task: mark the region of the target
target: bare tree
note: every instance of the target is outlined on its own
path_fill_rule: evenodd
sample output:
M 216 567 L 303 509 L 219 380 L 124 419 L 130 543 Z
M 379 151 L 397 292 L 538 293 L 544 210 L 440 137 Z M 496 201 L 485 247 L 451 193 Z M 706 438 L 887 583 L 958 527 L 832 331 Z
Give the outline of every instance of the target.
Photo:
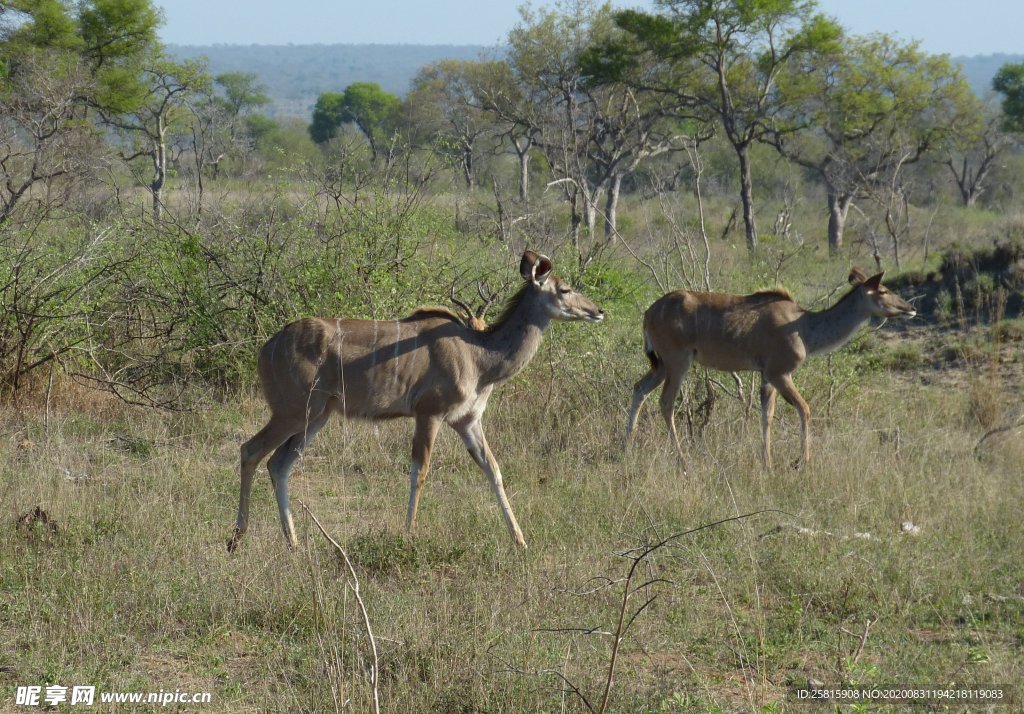
M 16 70 L 11 73 L 0 109 L 0 225 L 9 220 L 19 203 L 31 199 L 47 205 L 58 182 L 70 183 L 88 173 L 90 150 L 97 145 L 95 128 L 76 113 L 78 99 L 92 84 L 89 74 L 73 56 L 59 53 L 33 52 L 20 57 Z
M 498 132 L 493 115 L 485 112 L 478 101 L 475 89 L 481 82 L 474 76 L 483 70 L 478 62 L 446 60 L 424 67 L 414 80 L 406 104 L 411 114 L 410 121 L 426 134 L 425 140 L 433 145 L 436 152 L 443 156 L 450 156 L 460 169 L 467 189 L 472 190 L 478 185 L 477 158 L 488 138 L 497 138 Z
M 992 170 L 997 167 L 999 158 L 1010 145 L 1010 138 L 1001 129 L 1002 118 L 994 113 L 989 113 L 976 131 L 954 137 L 954 144 L 948 149 L 945 164 L 953 175 L 964 206 L 973 207 L 987 188 L 987 181 Z
M 163 194 L 168 168 L 168 136 L 180 116 L 187 116 L 186 103 L 191 94 L 209 87 L 209 77 L 202 63 L 195 61 L 186 61 L 180 64 L 155 56 L 144 65 L 143 75 L 146 80 L 146 96 L 131 111 L 121 114 L 115 113 L 106 107 L 98 108 L 105 123 L 117 129 L 124 135 L 128 147 L 122 153 L 122 158 L 129 163 L 141 158 L 148 158 L 153 169 L 148 187 L 152 195 L 152 210 L 155 220 L 161 218 L 164 205 Z
M 523 9 L 523 23 L 511 32 L 509 64 L 518 89 L 514 101 L 489 103 L 510 125 L 529 129 L 516 135 L 525 147 L 536 146 L 543 153 L 554 176 L 548 187 L 559 191 L 570 208 L 569 236 L 583 268 L 617 236 L 617 213 L 623 182 L 646 160 L 668 151 L 683 149 L 686 134 L 676 120 L 676 104 L 666 95 L 635 89 L 619 78 L 598 78 L 590 71 L 588 58 L 620 31 L 615 26 L 609 5 L 598 7 L 587 0 L 577 0 L 552 11 L 535 13 Z M 605 220 L 602 239 L 596 234 L 599 215 Z
M 977 102 L 958 70 L 943 56 L 927 56 L 915 43 L 904 43 L 883 34 L 865 38 L 849 37 L 840 52 L 815 57 L 813 62 L 781 77 L 783 90 L 799 92 L 805 100 L 789 107 L 784 117 L 784 123 L 804 130 L 770 135 L 770 140 L 784 156 L 816 174 L 825 185 L 828 208 L 828 241 L 830 253 L 835 254 L 842 250 L 846 219 L 855 200 L 882 195 L 887 205 L 894 181 L 907 165 L 915 163 L 973 125 L 978 109 Z

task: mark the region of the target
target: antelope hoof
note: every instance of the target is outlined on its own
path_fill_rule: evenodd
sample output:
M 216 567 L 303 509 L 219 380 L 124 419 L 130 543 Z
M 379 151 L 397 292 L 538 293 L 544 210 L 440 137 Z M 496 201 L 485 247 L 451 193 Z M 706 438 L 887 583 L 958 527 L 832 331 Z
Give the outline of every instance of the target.
M 233 553 L 236 549 L 244 533 L 236 527 L 232 535 L 229 539 L 227 543 L 227 549 L 228 553 Z

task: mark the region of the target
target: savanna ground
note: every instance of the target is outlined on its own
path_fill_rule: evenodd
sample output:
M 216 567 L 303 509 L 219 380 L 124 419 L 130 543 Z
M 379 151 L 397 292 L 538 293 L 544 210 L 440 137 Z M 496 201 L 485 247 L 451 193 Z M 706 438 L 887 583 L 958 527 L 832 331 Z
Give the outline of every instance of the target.
M 624 454 L 621 444 L 632 385 L 647 367 L 640 345 L 639 316 L 658 290 L 624 254 L 635 288 L 580 281 L 610 312 L 605 324 L 554 325 L 533 363 L 493 396 L 484 423 L 530 549 L 513 546 L 489 488 L 452 431 L 440 434 L 414 537 L 404 532 L 411 422 L 331 423 L 300 462 L 290 483 L 301 545 L 292 553 L 283 542 L 265 469 L 256 483 L 249 534 L 233 556 L 225 551 L 236 508 L 238 447 L 262 425 L 267 414 L 254 384 L 209 393 L 185 412 L 140 408 L 64 380 L 39 379 L 34 398 L 4 408 L 0 433 L 0 709 L 13 711 L 17 686 L 89 684 L 101 691 L 210 691 L 213 703 L 184 707 L 193 711 L 372 711 L 375 682 L 382 712 L 577 712 L 602 708 L 616 712 L 798 711 L 816 706 L 798 701 L 794 690 L 808 686 L 1002 689 L 1002 701 L 843 704 L 842 710 L 901 711 L 913 706 L 941 711 L 1021 710 L 1024 673 L 1024 447 L 1020 427 L 1020 322 L 973 318 L 963 295 L 944 296 L 946 314 L 911 327 L 874 324 L 835 357 L 810 360 L 795 377 L 812 410 L 812 464 L 798 471 L 789 467 L 799 450 L 799 422 L 790 406 L 778 406 L 772 473 L 759 464 L 759 410 L 747 408 L 728 375 L 713 374 L 715 399 L 710 403 L 702 370 L 691 373 L 679 418 L 691 463 L 680 473 L 653 398 L 641 416 L 635 448 Z M 829 260 L 816 253 L 787 263 L 781 277 L 803 303 L 821 307 L 842 283 L 851 259 Z M 751 290 L 771 272 L 716 257 L 711 269 L 718 289 Z M 296 502 L 306 503 L 351 559 L 373 636 L 370 641 L 348 567 Z M 708 523 L 766 511 L 675 538 L 643 559 L 623 596 L 634 550 Z M 627 625 L 612 663 L 614 633 L 623 612 Z M 900 292 L 914 297 L 913 280 Z

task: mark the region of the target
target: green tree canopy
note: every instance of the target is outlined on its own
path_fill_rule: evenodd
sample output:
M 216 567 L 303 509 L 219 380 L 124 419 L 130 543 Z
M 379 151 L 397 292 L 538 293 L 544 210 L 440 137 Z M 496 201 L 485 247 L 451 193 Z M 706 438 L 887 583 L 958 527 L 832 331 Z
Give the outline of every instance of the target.
M 88 0 L 79 5 L 79 30 L 83 45 L 82 53 L 93 69 L 97 79 L 95 103 L 107 113 L 126 113 L 132 111 L 145 102 L 148 90 L 147 81 L 143 74 L 143 65 L 149 57 L 163 52 L 156 33 L 162 21 L 161 14 L 149 0 Z
M 327 92 L 319 95 L 312 114 L 312 122 L 309 127 L 310 136 L 315 143 L 321 144 L 335 137 L 339 128 L 344 121 L 344 112 L 343 108 L 344 94 L 336 92 Z
M 342 121 L 354 123 L 366 137 L 370 143 L 372 154 L 376 159 L 382 142 L 393 130 L 396 116 L 401 105 L 399 98 L 382 90 L 378 84 L 370 82 L 361 82 L 349 85 L 344 92 L 342 104 Z
M 221 103 L 230 117 L 237 117 L 246 112 L 270 104 L 270 99 L 266 93 L 266 87 L 259 82 L 256 74 L 248 72 L 228 72 L 217 75 L 214 80 L 224 93 Z
M 1009 131 L 1019 132 L 1024 131 L 1024 63 L 1007 63 L 1002 66 L 993 79 L 992 86 L 995 91 L 1002 95 L 1002 109 L 1004 116 L 1004 128 Z
M 854 200 L 892 183 L 894 173 L 919 160 L 925 153 L 941 147 L 950 137 L 971 135 L 984 111 L 957 68 L 944 56 L 928 55 L 915 43 L 905 43 L 884 34 L 866 37 L 848 37 L 840 49 L 793 67 L 779 78 L 780 91 L 802 99 L 792 104 L 779 117 L 779 126 L 785 128 L 770 135 L 773 144 L 788 158 L 815 173 L 824 183 L 829 211 L 828 241 L 831 253 L 841 249 L 847 212 Z
M 314 108 L 312 122 L 309 129 L 311 138 L 320 145 L 334 137 L 342 124 L 353 123 L 368 140 L 374 159 L 378 154 L 382 141 L 392 134 L 397 122 L 401 101 L 398 97 L 382 90 L 378 84 L 369 82 L 358 82 L 348 86 L 343 93 L 328 92 L 320 95 Z
M 32 49 L 69 50 L 79 49 L 81 43 L 76 18 L 71 14 L 66 3 L 56 0 L 15 0 L 0 8 L 0 20 L 6 20 L 0 32 L 0 39 L 4 46 L 3 54 L 7 60 L 14 59 L 18 52 L 25 52 Z
M 715 117 L 737 155 L 747 245 L 752 251 L 758 246 L 754 217 L 750 146 L 778 129 L 776 118 L 785 106 L 798 98 L 778 91 L 778 79 L 783 70 L 813 54 L 833 52 L 842 35 L 839 25 L 816 12 L 815 0 L 662 0 L 660 14 L 626 11 L 617 14 L 617 24 L 633 36 L 629 44 L 616 43 L 606 48 L 603 60 L 592 64 L 606 72 L 622 74 L 630 64 L 647 63 L 634 73 L 640 84 L 675 96 L 680 105 L 702 108 Z

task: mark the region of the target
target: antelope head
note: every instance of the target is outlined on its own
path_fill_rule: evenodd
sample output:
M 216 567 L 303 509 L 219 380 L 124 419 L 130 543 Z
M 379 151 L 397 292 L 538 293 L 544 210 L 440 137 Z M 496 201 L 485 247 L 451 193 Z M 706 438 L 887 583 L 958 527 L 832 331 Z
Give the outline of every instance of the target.
M 853 268 L 849 276 L 849 281 L 860 293 L 872 315 L 881 318 L 906 317 L 914 317 L 917 313 L 914 307 L 880 283 L 884 273 L 879 273 L 869 278 L 857 268 Z
M 577 291 L 565 281 L 552 274 L 552 264 L 549 258 L 528 250 L 522 256 L 520 267 L 521 276 L 528 282 L 527 290 L 536 290 L 551 319 L 563 321 L 573 321 L 586 320 L 599 323 L 605 316 L 605 311 L 592 301 Z

